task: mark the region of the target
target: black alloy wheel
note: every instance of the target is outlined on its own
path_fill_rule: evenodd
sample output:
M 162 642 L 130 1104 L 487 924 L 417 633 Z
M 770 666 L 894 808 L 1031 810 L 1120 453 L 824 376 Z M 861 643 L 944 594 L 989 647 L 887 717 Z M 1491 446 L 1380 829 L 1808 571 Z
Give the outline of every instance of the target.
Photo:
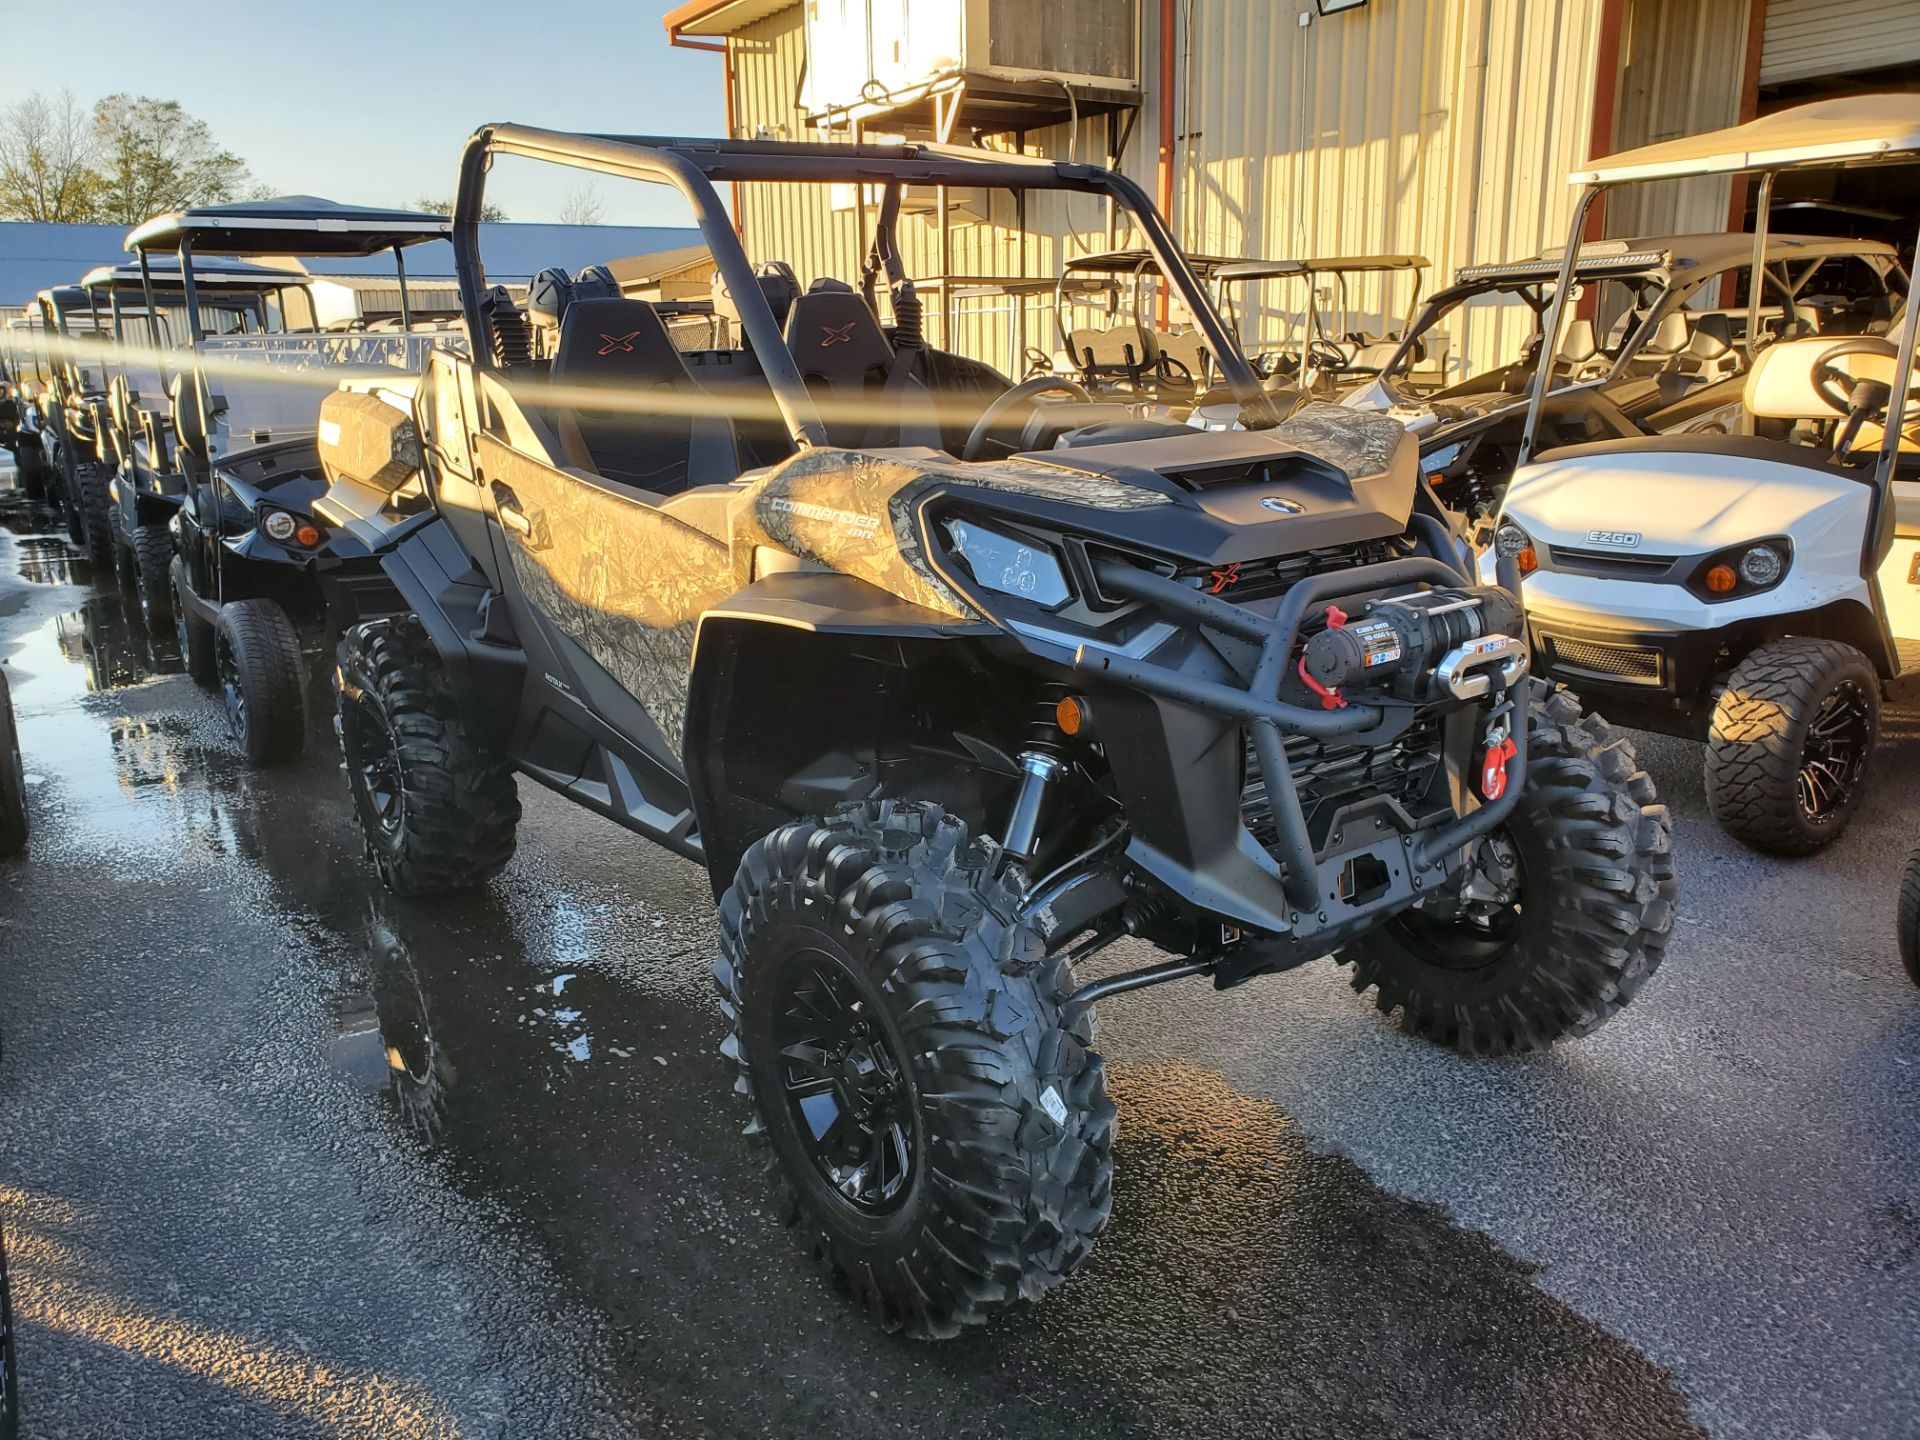
M 920 1159 L 913 1087 L 894 1043 L 852 973 L 837 959 L 818 949 L 804 949 L 787 956 L 777 983 L 781 991 L 773 1027 L 789 1120 L 825 1186 L 851 1209 L 870 1216 L 895 1210 L 910 1189 Z
M 406 823 L 405 790 L 398 738 L 372 697 L 363 692 L 344 701 L 341 737 L 346 764 L 359 781 L 364 813 L 384 837 L 396 836 Z
M 1808 723 L 1799 772 L 1799 794 L 1803 813 L 1814 824 L 1827 824 L 1850 806 L 1871 751 L 1874 733 L 1872 702 L 1858 680 L 1848 678 L 1826 696 Z

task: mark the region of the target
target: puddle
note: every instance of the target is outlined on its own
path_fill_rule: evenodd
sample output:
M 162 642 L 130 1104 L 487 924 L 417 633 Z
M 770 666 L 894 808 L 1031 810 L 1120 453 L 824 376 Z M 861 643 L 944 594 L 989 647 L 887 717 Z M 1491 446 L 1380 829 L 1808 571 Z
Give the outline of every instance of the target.
M 0 489 L 0 528 L 21 537 L 56 537 L 64 533 L 64 527 L 57 511 L 49 503 L 31 498 L 17 490 Z
M 183 673 L 184 666 L 172 637 L 157 638 L 148 634 L 132 599 L 114 593 L 99 593 L 77 610 L 55 617 L 53 624 L 55 642 L 63 658 L 84 672 L 87 691 L 98 693 L 137 685 L 154 676 Z
M 75 571 L 75 556 L 62 540 L 36 535 L 21 538 L 16 543 L 16 568 L 20 578 L 30 583 L 48 585 L 61 585 L 73 583 Z

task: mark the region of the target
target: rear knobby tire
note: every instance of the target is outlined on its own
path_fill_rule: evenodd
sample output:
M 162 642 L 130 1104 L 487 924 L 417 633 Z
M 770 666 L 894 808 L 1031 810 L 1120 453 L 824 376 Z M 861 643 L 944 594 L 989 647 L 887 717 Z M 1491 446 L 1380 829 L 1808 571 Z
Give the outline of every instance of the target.
M 173 630 L 173 600 L 171 574 L 173 543 L 169 528 L 162 523 L 139 526 L 128 538 L 133 561 L 134 579 L 143 619 L 150 635 L 161 638 Z
M 1833 842 L 1845 829 L 1855 810 L 1878 733 L 1880 679 L 1866 655 L 1841 641 L 1790 636 L 1761 645 L 1735 667 L 1714 709 L 1705 756 L 1706 795 L 1711 813 L 1725 831 L 1753 849 L 1784 856 L 1806 856 Z M 1843 764 L 1835 762 L 1829 728 L 1858 731 L 1846 744 L 1850 752 Z M 1842 711 L 1858 713 L 1858 723 L 1845 726 Z
M 1899 944 L 1902 961 L 1909 977 L 1916 985 L 1920 985 L 1920 847 L 1910 854 L 1901 882 L 1898 911 Z
M 30 826 L 27 806 L 24 768 L 10 696 L 10 688 L 4 675 L 0 675 L 0 859 L 23 853 L 27 844 Z
M 1570 693 L 1558 689 L 1532 701 L 1525 785 L 1514 812 L 1493 839 L 1511 848 L 1519 874 L 1519 905 L 1481 921 L 1448 918 L 1416 907 L 1345 947 L 1339 958 L 1354 965 L 1354 989 L 1375 988 L 1379 1010 L 1399 1013 L 1402 1029 L 1467 1054 L 1494 1055 L 1540 1050 L 1562 1038 L 1589 1034 L 1624 1007 L 1660 966 L 1674 920 L 1676 891 L 1669 816 L 1629 743 L 1599 716 L 1584 716 Z
M 281 606 L 268 599 L 239 600 L 220 608 L 214 627 L 214 655 L 216 675 L 226 709 L 230 732 L 250 763 L 262 767 L 297 757 L 305 745 L 304 664 L 297 634 Z
M 357 625 L 340 640 L 335 680 L 338 727 L 355 815 L 370 857 L 387 889 L 401 897 L 450 892 L 481 885 L 504 868 L 514 853 L 520 808 L 514 777 L 504 758 L 477 742 L 462 723 L 439 656 L 418 621 L 405 617 Z
M 1093 1015 L 1062 1008 L 1074 984 L 1068 961 L 1047 955 L 1039 932 L 1015 915 L 1024 890 L 1017 870 L 995 879 L 991 848 L 969 844 L 965 824 L 933 804 L 875 801 L 847 807 L 825 821 L 789 823 L 751 847 L 721 903 L 721 953 L 714 979 L 732 1031 L 723 1045 L 772 1157 L 781 1215 L 837 1283 L 885 1327 L 931 1338 L 949 1337 L 1019 1299 L 1036 1299 L 1056 1287 L 1085 1260 L 1110 1214 L 1114 1109 L 1105 1092 L 1103 1061 L 1091 1050 Z M 819 1078 L 832 1068 L 793 1057 L 822 1051 L 778 1043 L 795 1026 L 810 1027 L 822 992 L 804 979 L 823 966 L 854 1004 L 837 1010 L 867 1031 L 854 1056 L 884 1046 L 893 1082 L 885 1112 L 912 1148 L 908 1166 L 882 1146 L 870 1169 L 901 1187 L 887 1203 L 848 1197 L 825 1168 L 868 1154 L 852 1108 L 833 1098 L 827 1139 L 814 1140 L 821 1111 L 799 1109 L 796 1088 L 816 1107 L 827 1092 L 805 1087 L 851 1083 Z

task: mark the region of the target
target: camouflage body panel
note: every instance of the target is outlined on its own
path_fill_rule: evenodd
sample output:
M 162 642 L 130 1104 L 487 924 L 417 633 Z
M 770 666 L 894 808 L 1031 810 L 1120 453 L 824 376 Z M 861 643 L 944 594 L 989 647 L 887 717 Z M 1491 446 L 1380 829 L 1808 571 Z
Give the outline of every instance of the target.
M 1284 446 L 1335 466 L 1351 477 L 1374 476 L 1390 469 L 1396 449 L 1406 438 L 1406 428 L 1391 416 L 1357 411 L 1324 401 L 1313 401 L 1265 434 Z

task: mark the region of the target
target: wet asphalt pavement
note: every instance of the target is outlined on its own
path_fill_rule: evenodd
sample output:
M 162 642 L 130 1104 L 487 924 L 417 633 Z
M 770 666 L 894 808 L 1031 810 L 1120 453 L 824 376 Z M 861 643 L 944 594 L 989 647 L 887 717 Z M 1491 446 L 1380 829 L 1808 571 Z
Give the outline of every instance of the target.
M 1896 717 L 1866 808 L 1838 851 L 1793 865 L 1738 852 L 1706 820 L 1694 751 L 1651 739 L 1643 749 L 1679 819 L 1683 920 L 1665 968 L 1633 1008 L 1596 1036 L 1531 1060 L 1468 1062 L 1400 1036 L 1325 963 L 1219 997 L 1198 984 L 1117 998 L 1102 1015 L 1120 1121 L 1115 1216 L 1090 1265 L 1056 1297 L 944 1346 L 885 1338 L 836 1298 L 768 1217 L 766 1183 L 740 1132 L 706 974 L 716 939 L 702 873 L 525 782 L 520 854 L 489 892 L 455 903 L 405 904 L 382 897 L 354 841 L 330 732 L 316 719 L 306 759 L 271 775 L 249 773 L 169 646 L 147 644 L 109 576 L 94 577 L 0 473 L 0 658 L 14 687 L 36 826 L 28 860 L 0 866 L 0 1210 L 13 1260 L 28 1440 L 136 1436 L 943 1436 L 1896 1437 L 1920 1432 L 1920 1000 L 1894 953 L 1892 900 L 1920 795 L 1920 726 Z

